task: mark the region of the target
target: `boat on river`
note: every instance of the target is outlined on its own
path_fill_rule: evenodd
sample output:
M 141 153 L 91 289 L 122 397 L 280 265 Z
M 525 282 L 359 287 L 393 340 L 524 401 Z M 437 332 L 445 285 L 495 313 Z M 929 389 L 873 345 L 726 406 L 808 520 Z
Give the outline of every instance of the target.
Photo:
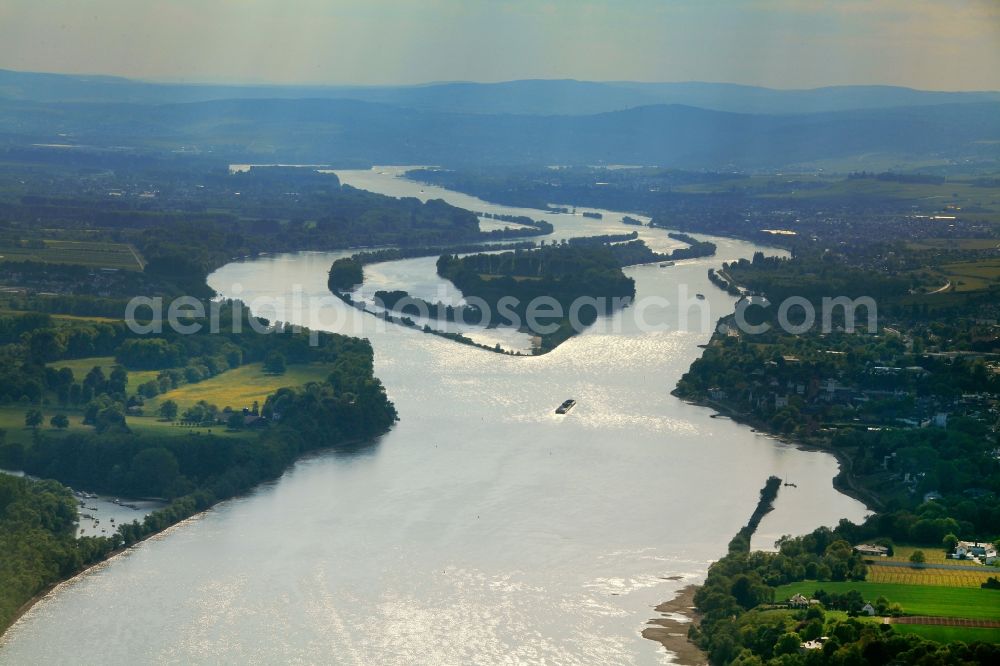
M 571 410 L 576 404 L 576 401 L 573 399 L 566 399 L 555 411 L 556 414 L 565 414 Z

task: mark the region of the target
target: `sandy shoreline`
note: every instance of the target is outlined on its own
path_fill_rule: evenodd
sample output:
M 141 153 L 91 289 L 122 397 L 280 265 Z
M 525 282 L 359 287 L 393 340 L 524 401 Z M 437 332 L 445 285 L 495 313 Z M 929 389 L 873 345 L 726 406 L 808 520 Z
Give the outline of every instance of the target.
M 699 586 L 690 584 L 680 590 L 676 597 L 655 607 L 655 611 L 666 616 L 652 619 L 648 622 L 649 626 L 641 632 L 644 638 L 658 642 L 674 656 L 676 663 L 688 666 L 708 665 L 707 655 L 687 639 L 688 628 L 699 621 L 700 617 L 694 607 L 694 595 Z M 681 615 L 689 618 L 689 622 L 678 621 L 669 615 Z

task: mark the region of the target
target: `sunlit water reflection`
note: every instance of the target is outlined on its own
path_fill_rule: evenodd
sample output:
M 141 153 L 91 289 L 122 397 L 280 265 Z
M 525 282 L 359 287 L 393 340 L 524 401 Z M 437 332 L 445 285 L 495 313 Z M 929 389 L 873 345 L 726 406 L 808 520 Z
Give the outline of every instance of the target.
M 469 347 L 384 322 L 335 302 L 323 306 L 338 330 L 368 336 L 374 345 L 376 370 L 400 412 L 400 423 L 377 443 L 352 455 L 329 453 L 303 459 L 280 480 L 186 522 L 55 590 L 7 634 L 0 656 L 7 663 L 284 662 L 493 664 L 498 663 L 656 663 L 670 659 L 660 646 L 639 637 L 653 606 L 702 576 L 752 511 L 760 488 L 771 473 L 794 480 L 798 488 L 783 488 L 754 545 L 767 547 L 777 536 L 864 515 L 864 506 L 832 489 L 837 462 L 827 454 L 797 450 L 669 395 L 710 335 L 694 308 L 687 330 L 677 330 L 678 312 L 668 307 L 650 316 L 662 330 L 640 326 L 631 307 L 542 357 L 513 358 Z M 224 295 L 283 297 L 299 284 L 304 296 L 326 296 L 326 272 L 337 253 L 300 253 L 231 264 L 211 275 L 210 284 Z M 706 282 L 707 268 L 758 249 L 749 244 L 720 238 L 719 257 L 631 269 L 639 294 L 675 297 L 680 283 L 706 295 L 710 323 L 732 308 L 733 299 Z M 341 172 L 345 183 L 389 194 L 441 197 L 472 210 L 525 213 L 399 179 L 389 172 Z M 551 214 L 557 237 L 632 230 L 610 215 L 600 221 Z M 433 279 L 433 261 L 415 260 L 393 266 L 393 283 L 412 285 Z M 662 230 L 641 229 L 657 250 L 677 245 Z M 579 402 L 569 415 L 559 418 L 552 410 L 568 396 Z

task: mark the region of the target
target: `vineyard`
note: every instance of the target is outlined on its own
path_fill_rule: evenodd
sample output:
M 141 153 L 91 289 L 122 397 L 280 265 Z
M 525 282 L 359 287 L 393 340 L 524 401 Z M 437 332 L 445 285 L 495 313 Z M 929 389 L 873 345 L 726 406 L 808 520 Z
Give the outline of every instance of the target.
M 867 581 L 874 583 L 884 583 L 914 585 L 930 585 L 950 587 L 980 588 L 981 585 L 990 575 L 1000 577 L 1000 570 L 984 567 L 983 572 L 964 570 L 951 570 L 931 568 L 892 567 L 873 564 L 869 566 Z
M 127 270 L 142 270 L 145 266 L 137 251 L 130 244 L 103 242 L 56 240 L 46 240 L 32 243 L 17 243 L 0 246 L 0 261 L 33 261 L 58 264 L 69 264 L 100 268 Z

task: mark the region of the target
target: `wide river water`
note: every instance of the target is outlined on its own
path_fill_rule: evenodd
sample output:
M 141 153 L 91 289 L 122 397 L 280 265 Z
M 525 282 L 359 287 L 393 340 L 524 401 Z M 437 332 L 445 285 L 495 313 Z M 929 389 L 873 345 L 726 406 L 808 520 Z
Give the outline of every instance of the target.
M 703 326 L 696 302 L 684 327 L 676 307 L 627 308 L 542 357 L 511 358 L 383 322 L 326 298 L 320 314 L 325 327 L 371 338 L 377 371 L 401 417 L 390 433 L 355 454 L 325 453 L 301 460 L 279 480 L 191 519 L 56 588 L 13 626 L 0 643 L 0 663 L 225 663 L 468 664 L 521 663 L 578 664 L 667 663 L 670 654 L 639 635 L 655 606 L 684 585 L 699 581 L 752 511 L 765 478 L 774 473 L 798 485 L 782 489 L 753 545 L 770 548 L 777 537 L 865 516 L 865 507 L 831 487 L 838 465 L 831 455 L 797 449 L 670 396 L 678 378 L 700 354 L 716 319 L 732 310 L 734 299 L 707 282 L 706 269 L 764 248 L 729 239 L 716 239 L 720 252 L 708 259 L 630 268 L 640 300 L 657 295 L 676 303 L 679 286 L 705 294 L 709 325 Z M 209 277 L 210 285 L 225 296 L 310 299 L 325 297 L 327 269 L 338 253 L 297 253 L 228 264 Z M 555 238 L 628 231 L 619 214 L 606 213 L 603 220 L 514 209 L 398 178 L 398 168 L 337 173 L 350 185 L 390 195 L 440 198 L 472 210 L 527 215 L 556 224 Z M 440 285 L 430 258 L 366 267 L 366 277 L 374 283 L 421 285 L 413 291 L 433 295 Z M 642 227 L 639 234 L 657 250 L 678 246 L 663 231 Z M 290 306 L 284 319 L 309 324 L 318 319 Z M 561 418 L 552 410 L 569 396 L 579 404 Z

